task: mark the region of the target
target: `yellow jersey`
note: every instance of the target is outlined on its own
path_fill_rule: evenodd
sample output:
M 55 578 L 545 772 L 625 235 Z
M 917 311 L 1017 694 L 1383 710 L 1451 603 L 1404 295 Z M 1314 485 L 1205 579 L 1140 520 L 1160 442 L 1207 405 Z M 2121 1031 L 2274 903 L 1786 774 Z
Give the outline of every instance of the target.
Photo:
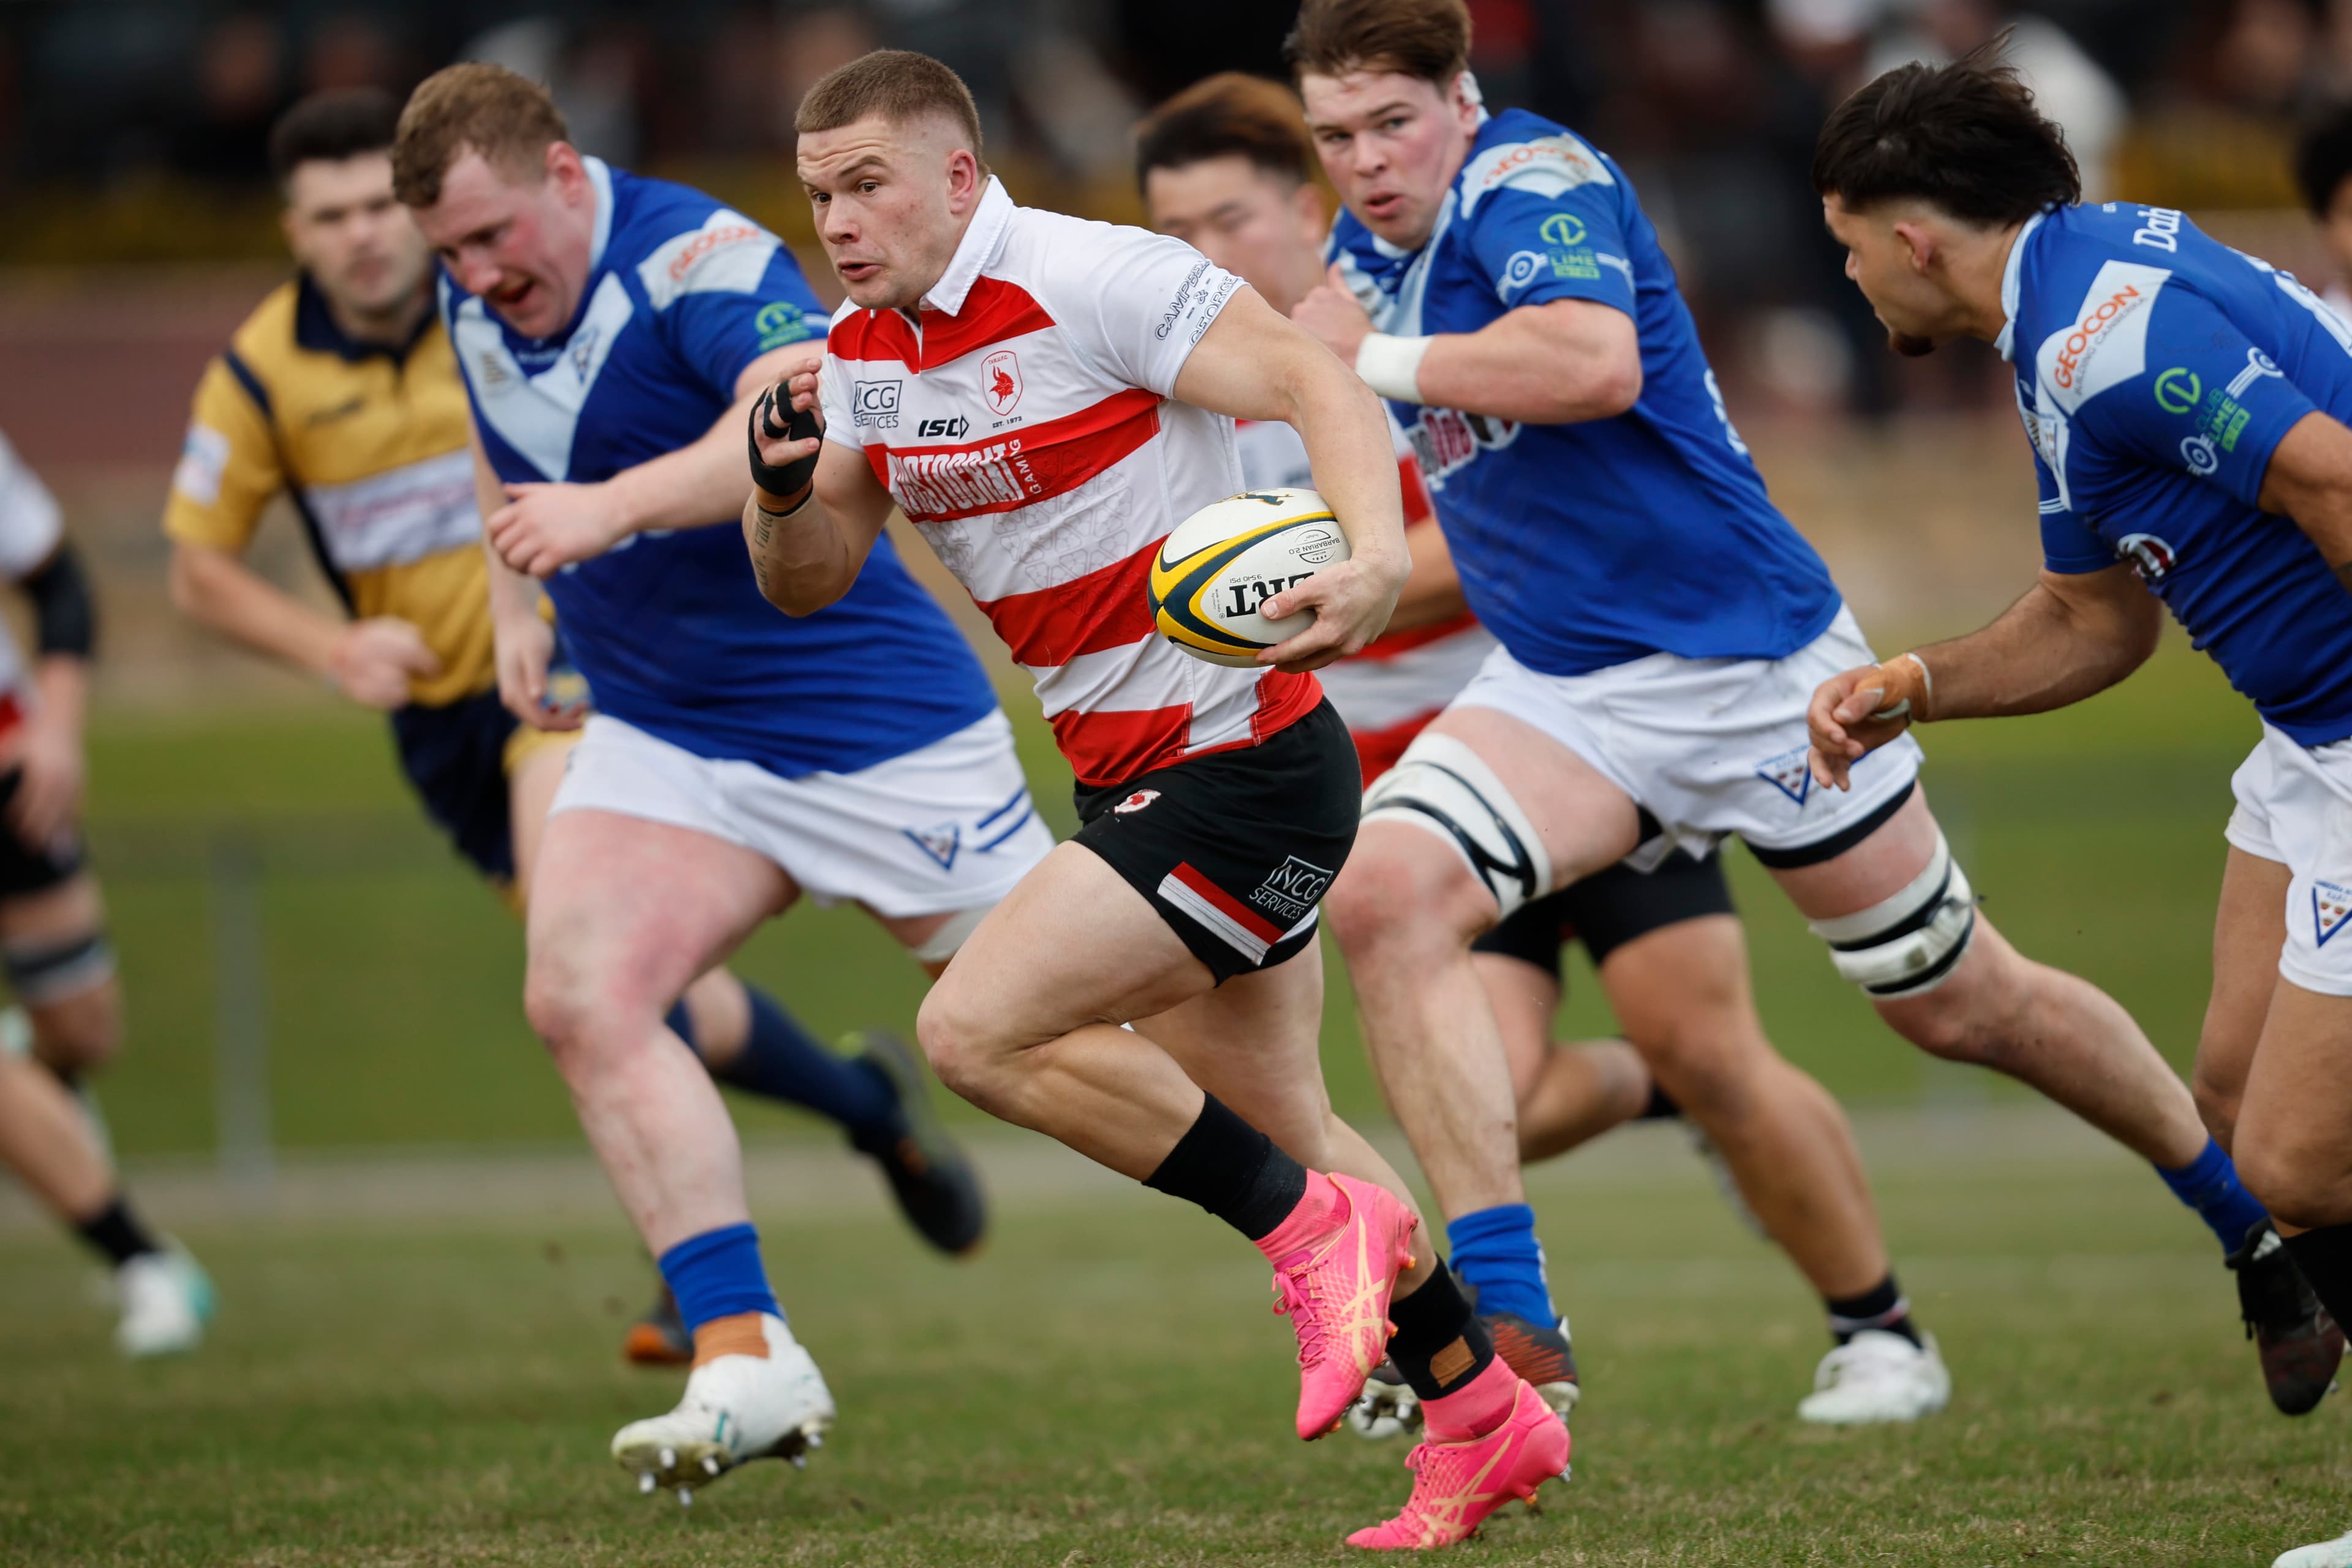
M 232 335 L 227 348 L 207 366 L 194 395 L 193 416 L 164 512 L 163 530 L 173 540 L 235 552 L 246 548 L 268 501 L 282 489 L 291 498 L 321 569 L 352 617 L 395 616 L 414 624 L 442 665 L 439 674 L 412 682 L 412 700 L 437 708 L 494 686 L 493 637 L 468 437 L 468 407 L 454 356 L 437 317 L 429 311 L 408 343 L 398 349 L 354 342 L 337 326 L 315 285 L 299 276 L 272 291 Z

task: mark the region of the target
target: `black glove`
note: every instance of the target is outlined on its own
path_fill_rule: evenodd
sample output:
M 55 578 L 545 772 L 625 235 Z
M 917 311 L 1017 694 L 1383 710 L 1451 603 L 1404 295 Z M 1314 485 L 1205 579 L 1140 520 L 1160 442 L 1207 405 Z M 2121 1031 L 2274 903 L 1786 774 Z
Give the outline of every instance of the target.
M 762 395 L 751 412 L 751 426 L 747 432 L 751 476 L 757 488 L 779 499 L 793 499 L 811 484 L 817 463 L 816 451 L 780 467 L 763 460 L 758 445 L 762 437 L 769 440 L 803 439 L 819 436 L 823 432 L 813 409 L 791 411 L 788 423 L 779 424 L 776 418 L 776 389 L 771 388 Z

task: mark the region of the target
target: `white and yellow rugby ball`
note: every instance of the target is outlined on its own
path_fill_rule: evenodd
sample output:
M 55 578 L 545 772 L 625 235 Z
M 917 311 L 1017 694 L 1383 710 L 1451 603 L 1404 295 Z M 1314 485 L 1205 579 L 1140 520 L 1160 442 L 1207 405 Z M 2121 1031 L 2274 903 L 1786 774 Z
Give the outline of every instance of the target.
M 1257 605 L 1327 567 L 1349 559 L 1349 544 L 1322 498 L 1313 490 L 1295 489 L 1246 492 L 1213 503 L 1182 521 L 1162 542 L 1149 576 L 1149 596 L 1158 631 L 1179 649 L 1206 662 L 1233 667 L 1255 667 L 1257 654 L 1308 628 L 1315 616 L 1307 610 L 1272 622 L 1257 613 Z

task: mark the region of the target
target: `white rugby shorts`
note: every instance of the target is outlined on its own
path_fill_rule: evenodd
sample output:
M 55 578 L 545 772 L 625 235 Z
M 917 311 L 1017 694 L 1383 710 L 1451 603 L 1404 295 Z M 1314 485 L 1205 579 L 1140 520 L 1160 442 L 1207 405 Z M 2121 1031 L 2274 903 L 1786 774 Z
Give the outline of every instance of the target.
M 782 777 L 747 761 L 706 759 L 605 714 L 592 715 L 570 757 L 550 814 L 593 808 L 672 825 L 743 847 L 773 862 L 817 903 L 856 902 L 886 918 L 907 918 L 985 908 L 1000 900 L 1055 845 L 1052 833 L 1034 809 L 1005 716 L 998 711 L 926 746 L 854 773 Z
M 1916 779 L 1923 754 L 1908 732 L 1855 763 L 1849 792 L 1814 784 L 1807 766 L 1807 709 L 1818 685 L 1841 671 L 1876 661 L 1849 610 L 1842 609 L 1831 626 L 1809 645 L 1780 659 L 1687 658 L 1664 652 L 1579 676 L 1550 676 L 1529 669 L 1498 647 L 1451 706 L 1490 708 L 1530 725 L 1595 768 L 1654 818 L 1659 827 L 1626 860 L 1635 870 L 1651 871 L 1677 847 L 1702 858 L 1732 833 L 1763 851 L 1798 852 L 1830 839 L 1906 791 Z
M 2352 739 L 2309 749 L 2264 722 L 2261 740 L 2231 779 L 2236 804 L 2224 832 L 2229 844 L 2247 853 L 2287 866 L 2292 875 L 2285 909 L 2285 940 L 2278 966 L 2284 978 L 2310 991 L 2352 997 Z

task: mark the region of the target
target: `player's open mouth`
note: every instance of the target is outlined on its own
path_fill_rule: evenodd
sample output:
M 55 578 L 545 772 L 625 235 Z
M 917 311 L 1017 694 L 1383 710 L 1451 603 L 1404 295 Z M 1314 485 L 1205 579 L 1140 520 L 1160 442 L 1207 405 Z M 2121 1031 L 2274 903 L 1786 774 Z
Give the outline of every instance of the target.
M 851 260 L 843 260 L 836 263 L 836 269 L 845 281 L 854 282 L 864 280 L 880 271 L 880 264 L 873 261 Z
M 1363 204 L 1364 209 L 1369 216 L 1379 218 L 1385 218 L 1396 216 L 1403 198 L 1401 193 L 1376 193 L 1366 197 Z
M 525 279 L 508 287 L 494 290 L 491 296 L 491 302 L 504 310 L 513 310 L 522 305 L 533 292 L 536 286 L 534 280 Z

